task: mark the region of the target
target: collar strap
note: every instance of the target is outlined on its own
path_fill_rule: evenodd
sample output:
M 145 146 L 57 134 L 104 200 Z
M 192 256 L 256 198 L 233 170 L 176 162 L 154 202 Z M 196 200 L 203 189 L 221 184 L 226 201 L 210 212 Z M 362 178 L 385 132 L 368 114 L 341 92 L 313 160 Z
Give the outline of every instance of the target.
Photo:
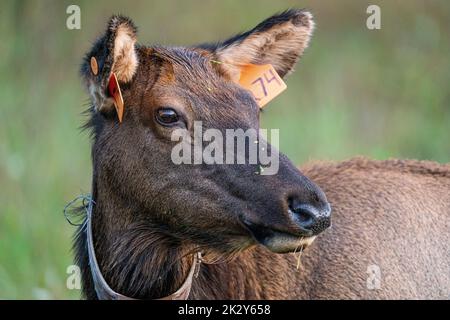
M 87 227 L 87 239 L 89 262 L 91 272 L 96 293 L 99 300 L 138 300 L 133 298 L 122 295 L 112 290 L 103 277 L 96 258 L 93 241 L 92 226 L 92 215 L 93 201 L 90 200 L 86 219 Z M 197 278 L 201 262 L 201 253 L 199 252 L 194 255 L 194 260 L 188 275 L 181 287 L 177 291 L 170 295 L 156 300 L 187 300 L 192 286 L 193 276 Z

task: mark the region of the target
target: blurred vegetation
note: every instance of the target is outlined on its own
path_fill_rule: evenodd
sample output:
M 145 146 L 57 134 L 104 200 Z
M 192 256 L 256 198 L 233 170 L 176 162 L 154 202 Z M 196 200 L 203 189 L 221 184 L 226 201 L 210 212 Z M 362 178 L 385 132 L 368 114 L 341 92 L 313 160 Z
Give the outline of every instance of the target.
M 280 128 L 281 149 L 298 163 L 313 159 L 343 159 L 358 155 L 364 155 L 379 159 L 393 157 L 427 159 L 445 162 L 450 160 L 449 126 L 450 122 L 450 38 L 450 2 L 446 1 L 334 1 L 199 1 L 20 1 L 2 0 L 0 4 L 0 81 L 1 113 L 0 142 L 0 298 L 79 298 L 79 291 L 66 289 L 66 268 L 72 263 L 71 238 L 74 228 L 68 225 L 62 215 L 63 206 L 80 192 L 89 192 L 91 171 L 89 137 L 78 129 L 85 120 L 81 114 L 86 107 L 87 96 L 78 77 L 78 69 L 81 58 L 104 27 L 107 18 L 113 13 L 121 13 L 131 16 L 140 28 L 140 42 L 183 45 L 223 39 L 232 34 L 252 27 L 267 16 L 290 7 L 308 7 L 314 14 L 318 25 L 312 43 L 292 76 L 287 80 L 288 90 L 268 106 L 262 116 L 262 128 Z M 379 4 L 382 10 L 382 30 L 371 31 L 366 28 L 366 9 L 369 4 Z M 66 29 L 66 6 L 76 3 L 81 7 L 82 30 Z

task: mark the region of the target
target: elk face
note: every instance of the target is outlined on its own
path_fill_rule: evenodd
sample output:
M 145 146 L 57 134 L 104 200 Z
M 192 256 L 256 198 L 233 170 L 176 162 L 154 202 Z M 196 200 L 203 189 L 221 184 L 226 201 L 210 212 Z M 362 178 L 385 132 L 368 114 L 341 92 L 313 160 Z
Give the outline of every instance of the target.
M 330 207 L 323 192 L 297 170 L 287 157 L 280 153 L 277 173 L 272 175 L 260 174 L 259 158 L 256 163 L 232 164 L 176 164 L 173 160 L 173 149 L 180 141 L 173 141 L 172 136 L 177 129 L 183 129 L 193 138 L 196 122 L 201 121 L 203 131 L 210 129 L 223 134 L 230 129 L 259 130 L 259 108 L 250 92 L 237 84 L 241 66 L 247 64 L 272 64 L 282 78 L 289 73 L 307 45 L 313 29 L 311 14 L 300 10 L 291 10 L 266 20 L 252 30 L 219 44 L 185 48 L 147 47 L 136 45 L 136 29 L 129 19 L 117 15 L 111 19 L 105 35 L 99 39 L 85 59 L 81 71 L 91 94 L 94 105 L 91 123 L 95 134 L 93 150 L 95 175 L 107 183 L 114 193 L 136 212 L 132 219 L 160 225 L 172 237 L 182 242 L 225 253 L 243 249 L 258 242 L 276 252 L 290 252 L 302 246 L 330 225 Z M 125 107 L 123 121 L 119 123 L 115 108 L 107 89 L 109 78 L 112 72 L 116 75 L 121 87 Z M 97 60 L 98 72 L 93 72 L 90 62 L 93 56 Z M 275 149 L 267 144 L 268 151 L 277 154 Z M 245 146 L 249 146 L 253 141 L 246 140 Z

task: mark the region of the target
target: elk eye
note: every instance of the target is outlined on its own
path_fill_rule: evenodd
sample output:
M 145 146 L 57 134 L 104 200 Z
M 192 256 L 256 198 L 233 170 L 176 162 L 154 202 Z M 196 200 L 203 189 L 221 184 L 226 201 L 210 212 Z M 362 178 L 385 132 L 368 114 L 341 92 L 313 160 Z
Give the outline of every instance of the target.
M 177 113 L 174 109 L 170 108 L 161 108 L 157 110 L 156 115 L 156 121 L 162 125 L 170 125 L 175 123 L 179 121 L 179 117 Z

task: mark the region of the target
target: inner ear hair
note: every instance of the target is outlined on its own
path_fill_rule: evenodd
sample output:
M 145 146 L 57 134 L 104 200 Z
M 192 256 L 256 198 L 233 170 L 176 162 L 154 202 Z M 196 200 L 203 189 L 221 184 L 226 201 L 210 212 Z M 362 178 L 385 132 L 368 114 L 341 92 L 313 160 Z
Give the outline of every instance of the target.
M 110 17 L 105 33 L 101 37 L 97 39 L 92 48 L 85 56 L 81 68 L 81 74 L 89 91 L 91 98 L 96 110 L 103 112 L 107 112 L 114 108 L 114 99 L 110 95 L 108 88 L 109 81 L 112 73 L 116 74 L 116 79 L 123 85 L 129 83 L 135 75 L 138 65 L 138 59 L 135 46 L 136 42 L 137 29 L 131 19 L 118 15 Z
M 304 10 L 296 9 L 290 9 L 265 20 L 250 31 L 237 35 L 222 43 L 212 46 L 204 45 L 199 47 L 212 51 L 213 58 L 223 63 L 217 65 L 222 73 L 226 74 L 233 80 L 239 79 L 240 67 L 246 64 L 272 64 L 275 69 L 282 78 L 292 72 L 295 64 L 308 46 L 311 37 L 314 29 L 314 23 L 312 14 Z
M 115 16 L 111 18 L 108 29 L 115 35 L 112 38 L 114 42 L 113 48 L 113 63 L 112 70 L 116 75 L 118 80 L 126 83 L 132 80 L 138 65 L 138 60 L 135 48 L 137 38 L 136 37 L 137 30 L 133 23 L 127 18 L 119 16 Z

